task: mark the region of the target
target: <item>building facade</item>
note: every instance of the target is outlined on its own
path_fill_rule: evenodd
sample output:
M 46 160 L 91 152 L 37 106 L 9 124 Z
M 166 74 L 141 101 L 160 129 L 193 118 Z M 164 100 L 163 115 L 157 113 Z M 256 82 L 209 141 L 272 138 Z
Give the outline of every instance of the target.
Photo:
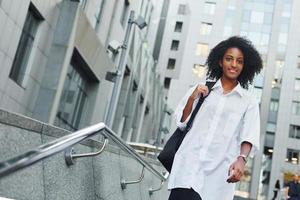
M 261 73 L 257 75 L 250 89 L 260 102 L 261 122 L 261 148 L 257 155 L 248 162 L 246 173 L 242 181 L 236 185 L 236 196 L 253 199 L 272 199 L 273 191 L 276 180 L 280 180 L 281 188 L 289 179 L 291 174 L 300 174 L 299 156 L 300 144 L 299 136 L 300 124 L 299 102 L 300 94 L 300 59 L 299 55 L 300 49 L 300 31 L 297 20 L 299 16 L 299 1 L 287 0 L 247 0 L 243 1 L 233 0 L 178 0 L 170 2 L 170 8 L 167 16 L 166 31 L 162 44 L 161 58 L 158 63 L 159 69 L 168 81 L 167 88 L 169 106 L 174 110 L 178 102 L 189 88 L 199 82 L 205 82 L 205 61 L 210 49 L 222 40 L 234 35 L 244 36 L 251 40 L 261 54 L 264 63 L 264 67 Z M 179 37 L 177 33 L 178 28 L 182 26 L 183 38 Z M 184 6 L 188 11 L 188 16 L 181 15 Z M 172 129 L 176 127 L 173 122 Z M 188 17 L 188 23 L 184 20 Z
M 118 64 L 119 64 L 121 45 L 114 52 L 107 49 L 113 40 L 122 45 L 131 9 L 135 12 L 135 20 L 139 15 L 146 21 L 147 26 L 141 30 L 133 24 L 129 44 L 126 48 L 127 52 L 126 67 L 122 80 L 122 86 L 112 129 L 121 137 L 127 141 L 155 143 L 161 129 L 161 118 L 168 114 L 164 110 L 166 102 L 163 90 L 163 83 L 160 79 L 160 75 L 156 71 L 156 64 L 153 57 L 153 52 L 158 23 L 162 7 L 160 1 L 150 0 L 131 1 L 127 0 L 84 0 L 80 1 L 74 0 L 31 0 L 20 1 L 16 0 L 0 0 L 0 23 L 1 29 L 0 38 L 0 63 L 1 67 L 0 90 L 0 105 L 3 109 L 20 114 L 73 131 L 106 120 Z

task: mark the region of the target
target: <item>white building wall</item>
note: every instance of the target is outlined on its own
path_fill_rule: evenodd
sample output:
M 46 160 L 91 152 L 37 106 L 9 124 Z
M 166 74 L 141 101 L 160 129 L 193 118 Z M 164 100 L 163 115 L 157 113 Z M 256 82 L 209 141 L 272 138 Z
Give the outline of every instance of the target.
M 295 164 L 287 163 L 285 161 L 287 154 L 287 148 L 298 150 L 300 150 L 300 139 L 289 138 L 289 128 L 290 124 L 296 125 L 300 126 L 300 116 L 294 115 L 292 113 L 292 100 L 300 100 L 299 93 L 294 93 L 295 79 L 300 77 L 300 70 L 297 66 L 297 57 L 299 56 L 300 48 L 300 33 L 299 22 L 298 20 L 300 16 L 299 11 L 300 5 L 300 1 L 293 1 L 291 17 L 288 35 L 287 50 L 285 53 L 285 61 L 279 104 L 279 108 L 278 112 L 277 125 L 276 135 L 274 145 L 274 152 L 272 160 L 271 176 L 270 183 L 269 194 L 269 198 L 272 194 L 273 186 L 278 178 L 281 182 L 283 179 L 284 173 L 289 172 L 300 174 L 300 167 L 299 163 Z M 283 8 L 282 4 L 278 9 Z M 299 156 L 297 161 L 299 162 Z M 284 4 L 284 2 L 280 2 Z
M 240 184 L 238 188 L 248 192 L 240 192 L 238 195 L 253 199 L 268 199 L 272 198 L 274 186 L 277 179 L 281 180 L 281 186 L 283 186 L 283 177 L 285 172 L 300 173 L 300 164 L 295 165 L 285 162 L 287 148 L 291 148 L 299 150 L 300 143 L 298 139 L 289 138 L 289 124 L 300 125 L 299 116 L 291 115 L 291 103 L 293 99 L 299 101 L 299 97 L 296 97 L 293 91 L 295 78 L 299 78 L 300 69 L 297 66 L 299 62 L 300 46 L 298 19 L 299 19 L 299 1 L 294 1 L 273 0 L 263 1 L 214 0 L 208 2 L 216 2 L 215 14 L 211 15 L 205 14 L 204 9 L 205 0 L 198 1 L 194 0 L 180 0 L 176 1 L 170 1 L 170 7 L 167 21 L 167 25 L 162 44 L 162 49 L 158 66 L 161 71 L 163 72 L 167 65 L 167 60 L 171 55 L 169 50 L 170 46 L 170 41 L 174 38 L 172 26 L 174 26 L 173 22 L 180 19 L 174 15 L 178 8 L 178 4 L 188 4 L 189 12 L 188 26 L 184 27 L 187 39 L 179 45 L 184 45 L 184 49 L 181 55 L 182 59 L 178 76 L 169 76 L 172 78 L 170 88 L 168 92 L 168 105 L 173 109 L 175 109 L 179 101 L 190 87 L 195 84 L 200 82 L 204 82 L 206 78 L 200 78 L 195 75 L 192 70 L 194 64 L 204 64 L 207 56 L 195 56 L 197 42 L 208 43 L 210 49 L 222 40 L 232 35 L 246 35 L 251 40 L 258 39 L 253 36 L 253 31 L 266 33 L 266 28 L 265 24 L 254 23 L 250 21 L 255 21 L 254 16 L 251 16 L 251 12 L 267 12 L 272 13 L 268 43 L 265 47 L 260 46 L 258 51 L 261 51 L 264 62 L 264 67 L 263 71 L 254 82 L 254 86 L 250 88 L 261 102 L 261 149 L 258 153 L 253 161 L 253 165 L 251 177 L 251 182 Z M 269 117 L 271 95 L 276 67 L 276 60 L 281 59 L 285 61 L 284 70 L 282 79 L 277 122 L 277 129 L 274 137 L 265 137 Z M 264 144 L 273 145 L 273 141 L 275 141 L 273 149 L 274 150 L 270 174 L 269 186 L 265 194 L 260 194 L 260 190 L 262 178 L 262 164 L 264 148 Z M 278 50 L 281 41 L 280 34 L 282 24 L 282 17 L 287 16 L 290 12 L 286 5 L 290 2 L 294 3 L 291 5 L 292 11 L 288 33 L 287 48 L 283 53 L 279 53 Z M 207 35 L 200 35 L 201 22 L 213 23 L 211 34 Z M 245 9 L 250 10 L 250 14 L 249 31 L 245 33 Z M 256 89 L 259 85 L 263 86 L 262 95 L 256 93 Z M 173 121 L 171 133 L 176 129 L 175 125 Z M 168 73 L 161 73 L 167 77 Z M 266 2 L 265 6 L 262 4 Z

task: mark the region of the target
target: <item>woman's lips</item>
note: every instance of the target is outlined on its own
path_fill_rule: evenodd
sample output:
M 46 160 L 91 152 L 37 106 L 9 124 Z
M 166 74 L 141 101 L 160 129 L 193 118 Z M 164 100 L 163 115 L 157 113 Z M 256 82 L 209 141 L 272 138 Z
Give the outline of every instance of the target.
M 227 70 L 231 73 L 237 73 L 237 71 L 232 69 Z

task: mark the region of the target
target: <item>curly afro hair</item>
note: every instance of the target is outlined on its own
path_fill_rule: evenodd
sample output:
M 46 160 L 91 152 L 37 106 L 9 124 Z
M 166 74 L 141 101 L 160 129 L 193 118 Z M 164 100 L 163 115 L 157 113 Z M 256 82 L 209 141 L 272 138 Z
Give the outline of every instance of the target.
M 222 77 L 223 71 L 219 64 L 219 62 L 223 57 L 226 51 L 230 48 L 235 47 L 241 50 L 244 56 L 244 66 L 242 71 L 238 78 L 239 82 L 243 88 L 247 89 L 249 84 L 253 83 L 254 76 L 260 72 L 263 66 L 262 61 L 260 55 L 256 49 L 250 41 L 245 38 L 237 36 L 233 36 L 221 42 L 214 47 L 210 52 L 206 61 L 206 65 L 208 66 L 207 77 L 211 79 L 218 79 Z

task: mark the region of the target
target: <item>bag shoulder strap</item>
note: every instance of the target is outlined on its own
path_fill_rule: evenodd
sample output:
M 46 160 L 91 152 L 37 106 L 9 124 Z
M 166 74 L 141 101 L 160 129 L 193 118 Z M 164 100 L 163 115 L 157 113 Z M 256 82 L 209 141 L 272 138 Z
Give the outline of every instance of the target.
M 215 84 L 217 82 L 207 81 L 205 85 L 207 86 L 209 91 L 207 96 L 204 97 L 202 94 L 201 97 L 200 97 L 198 102 L 194 110 L 193 111 L 191 116 L 186 126 L 185 131 L 187 132 L 191 129 L 193 122 L 194 119 L 196 115 L 199 110 L 205 99 L 210 93 L 212 88 Z

